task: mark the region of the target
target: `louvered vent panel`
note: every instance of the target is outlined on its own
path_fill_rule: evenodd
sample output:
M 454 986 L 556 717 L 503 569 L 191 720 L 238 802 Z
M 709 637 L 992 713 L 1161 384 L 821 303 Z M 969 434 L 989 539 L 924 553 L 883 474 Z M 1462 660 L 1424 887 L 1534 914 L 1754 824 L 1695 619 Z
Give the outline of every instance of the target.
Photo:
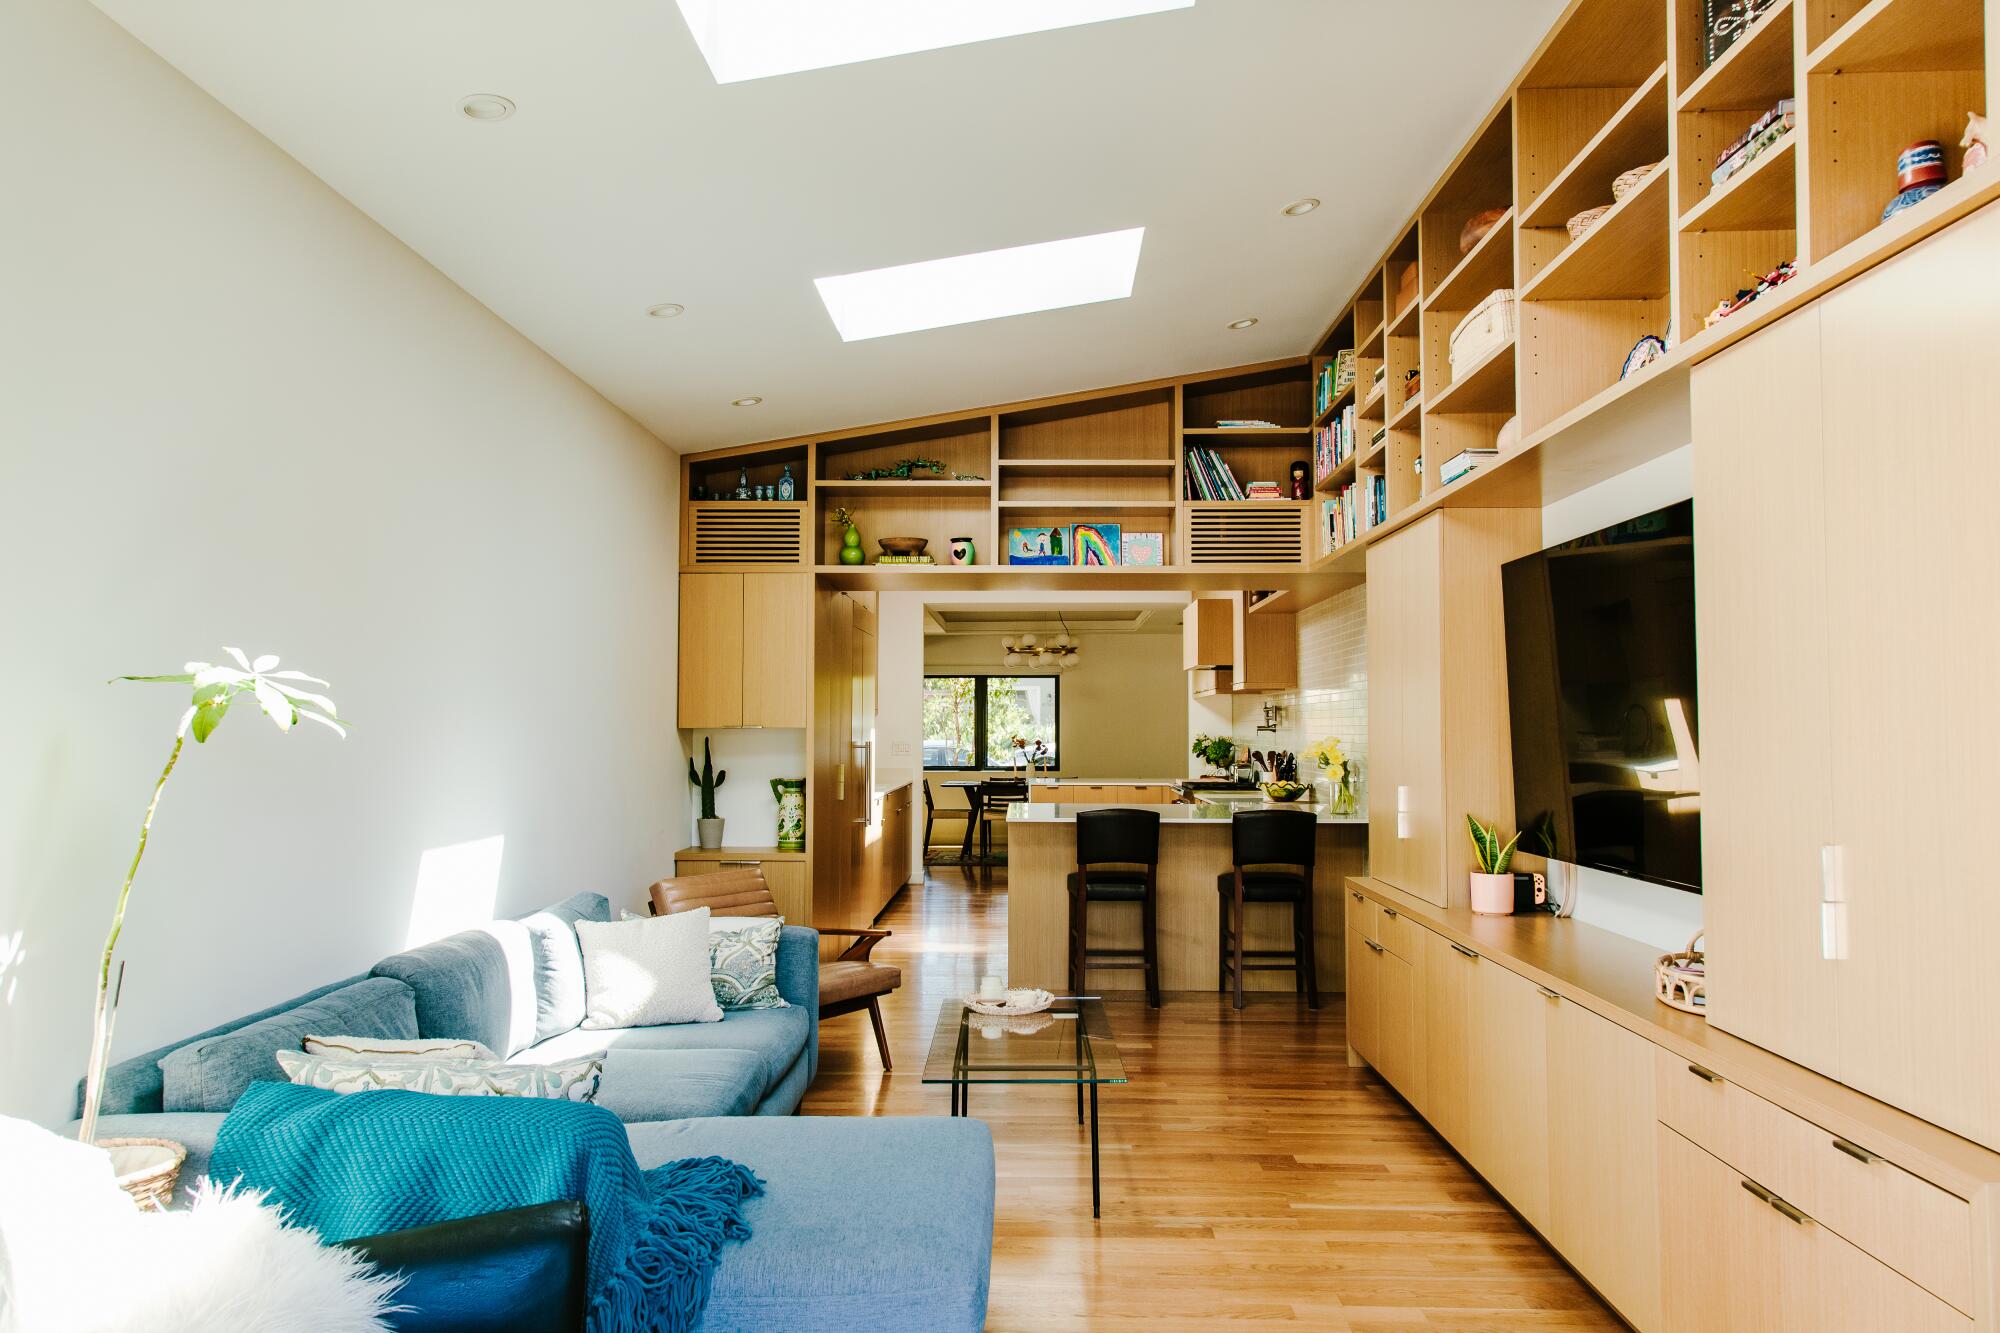
M 1222 564 L 1296 566 L 1304 563 L 1305 549 L 1303 509 L 1292 504 L 1249 502 L 1191 506 L 1188 518 L 1189 563 L 1196 566 Z
M 695 565 L 806 564 L 801 505 L 762 502 L 691 506 L 691 563 Z

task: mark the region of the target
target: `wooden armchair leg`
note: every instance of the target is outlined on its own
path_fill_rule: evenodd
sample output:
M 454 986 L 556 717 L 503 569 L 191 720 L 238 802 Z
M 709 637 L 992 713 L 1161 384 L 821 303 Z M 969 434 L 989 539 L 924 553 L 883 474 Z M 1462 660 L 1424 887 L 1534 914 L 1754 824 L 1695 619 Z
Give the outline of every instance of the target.
M 892 1070 L 893 1065 L 884 1025 L 877 998 L 871 997 L 867 1006 L 880 1056 L 885 1071 Z

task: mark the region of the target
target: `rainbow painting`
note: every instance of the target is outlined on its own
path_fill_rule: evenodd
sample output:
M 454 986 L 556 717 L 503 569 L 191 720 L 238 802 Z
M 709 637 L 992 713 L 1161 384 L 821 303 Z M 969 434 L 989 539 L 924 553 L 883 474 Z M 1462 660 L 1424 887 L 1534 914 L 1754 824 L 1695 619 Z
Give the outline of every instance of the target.
M 1072 563 L 1081 566 L 1112 566 L 1120 563 L 1122 525 L 1116 524 L 1091 524 L 1079 523 L 1073 526 Z

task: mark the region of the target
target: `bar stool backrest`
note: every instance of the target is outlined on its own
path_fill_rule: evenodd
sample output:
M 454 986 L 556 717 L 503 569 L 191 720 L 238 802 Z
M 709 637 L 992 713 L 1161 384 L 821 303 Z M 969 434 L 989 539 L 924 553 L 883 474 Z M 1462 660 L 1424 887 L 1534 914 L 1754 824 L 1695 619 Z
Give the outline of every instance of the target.
M 1315 862 L 1317 817 L 1308 810 L 1240 810 L 1234 813 L 1231 823 L 1233 860 L 1237 867 L 1255 865 L 1281 865 L 1302 867 L 1309 873 Z
M 1078 861 L 1080 867 L 1106 863 L 1151 866 L 1158 864 L 1160 816 L 1157 811 L 1129 809 L 1098 809 L 1078 812 L 1076 840 Z

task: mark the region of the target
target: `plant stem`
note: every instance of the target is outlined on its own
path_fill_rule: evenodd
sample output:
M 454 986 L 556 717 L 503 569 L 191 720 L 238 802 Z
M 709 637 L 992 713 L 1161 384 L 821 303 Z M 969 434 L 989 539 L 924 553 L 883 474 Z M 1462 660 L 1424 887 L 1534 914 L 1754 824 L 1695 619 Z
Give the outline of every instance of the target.
M 136 850 L 121 889 L 101 960 L 90 1061 L 87 1073 L 86 1093 L 79 1136 L 84 1143 L 93 1141 L 109 1051 L 109 1024 L 107 1011 L 112 961 L 121 932 L 133 883 L 147 847 L 151 827 L 165 783 L 173 772 L 181 753 L 185 737 L 177 735 L 168 759 L 157 781 L 145 813 Z

